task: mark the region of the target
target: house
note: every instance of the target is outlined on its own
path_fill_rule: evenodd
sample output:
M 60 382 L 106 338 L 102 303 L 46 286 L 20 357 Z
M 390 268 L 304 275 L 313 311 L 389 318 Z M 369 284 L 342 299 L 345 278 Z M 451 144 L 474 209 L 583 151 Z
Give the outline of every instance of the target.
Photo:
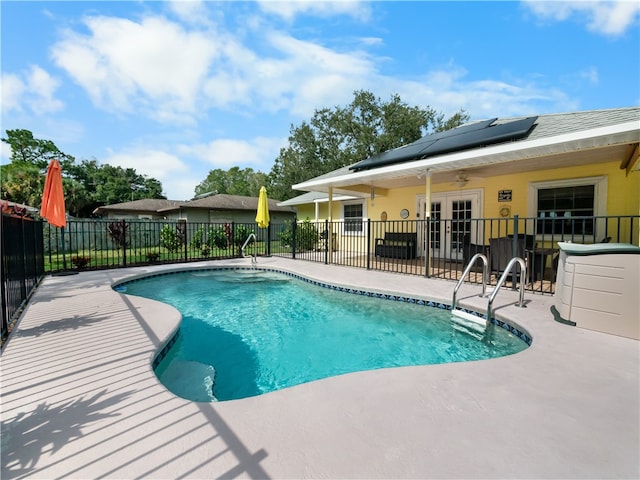
M 429 219 L 449 221 L 441 227 L 432 223 L 432 245 L 452 245 L 457 234 L 468 234 L 472 219 L 508 219 L 516 216 L 531 219 L 527 227 L 528 232 L 538 236 L 544 228 L 553 231 L 555 219 L 588 216 L 638 216 L 640 212 L 640 106 L 512 118 L 497 118 L 472 122 L 448 131 L 428 135 L 408 145 L 385 152 L 354 164 L 292 186 L 296 190 L 310 192 L 280 204 L 297 208 L 299 219 L 329 220 L 343 224 L 339 234 L 344 237 L 365 236 L 366 220 L 382 222 Z M 470 233 L 487 245 L 491 232 L 478 230 Z M 633 243 L 639 243 L 636 217 L 635 223 L 626 227 L 633 236 Z M 561 232 L 555 232 L 554 242 L 563 239 Z M 450 231 L 458 226 L 467 230 L 463 232 Z M 598 241 L 596 237 L 584 241 Z M 423 238 L 417 243 L 424 246 Z M 588 237 L 587 228 L 582 235 Z
M 184 219 L 189 222 L 235 223 L 254 223 L 257 210 L 258 198 L 252 197 L 222 194 L 217 194 L 189 201 L 179 201 L 156 199 L 145 199 L 98 207 L 93 213 L 109 219 L 124 219 L 175 220 Z M 295 211 L 292 207 L 279 206 L 277 200 L 269 199 L 270 218 L 273 223 L 282 223 L 294 219 Z
M 173 208 L 187 202 L 162 199 L 142 199 L 132 201 L 98 207 L 93 211 L 93 215 L 101 217 L 105 219 L 123 219 L 154 220 L 161 220 L 166 218 L 161 211 L 166 208 Z

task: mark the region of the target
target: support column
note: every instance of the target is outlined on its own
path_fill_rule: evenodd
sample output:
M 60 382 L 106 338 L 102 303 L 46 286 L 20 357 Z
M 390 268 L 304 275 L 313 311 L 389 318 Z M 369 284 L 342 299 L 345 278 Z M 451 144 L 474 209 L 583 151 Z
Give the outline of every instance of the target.
M 425 213 L 424 217 L 425 227 L 425 276 L 430 277 L 430 254 L 431 256 L 430 248 L 431 226 L 431 170 L 427 168 L 425 178 Z
M 327 216 L 329 224 L 328 225 L 327 237 L 326 241 L 328 242 L 328 263 L 331 264 L 333 263 L 333 247 L 332 243 L 333 225 L 332 213 L 333 207 L 333 187 L 330 186 L 328 189 L 328 214 Z

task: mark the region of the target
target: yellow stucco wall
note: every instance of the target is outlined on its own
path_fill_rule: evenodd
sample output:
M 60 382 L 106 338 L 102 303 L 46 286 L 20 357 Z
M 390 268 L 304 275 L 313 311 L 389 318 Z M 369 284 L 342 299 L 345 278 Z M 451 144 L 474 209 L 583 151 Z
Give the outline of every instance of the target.
M 511 207 L 511 215 L 517 214 L 521 217 L 528 217 L 529 183 L 558 180 L 605 176 L 607 180 L 607 195 L 605 215 L 640 215 L 640 171 L 628 172 L 620 169 L 618 161 L 598 164 L 567 168 L 561 168 L 485 178 L 473 177 L 472 173 L 466 187 L 459 188 L 449 183 L 432 183 L 431 194 L 450 192 L 463 192 L 467 190 L 483 190 L 483 202 L 481 216 L 485 218 L 500 218 L 500 210 L 504 205 Z M 380 220 L 382 212 L 386 212 L 388 220 L 400 220 L 400 210 L 409 209 L 409 220 L 416 220 L 416 196 L 425 194 L 425 186 L 398 189 L 389 190 L 385 196 L 378 196 L 372 201 L 367 198 L 367 217 L 373 220 Z M 298 206 L 298 220 L 315 219 L 315 204 Z M 512 198 L 511 202 L 498 202 L 498 194 L 499 190 L 512 190 Z M 341 219 L 341 203 L 334 201 L 333 219 Z M 320 203 L 319 220 L 327 219 L 327 203 Z

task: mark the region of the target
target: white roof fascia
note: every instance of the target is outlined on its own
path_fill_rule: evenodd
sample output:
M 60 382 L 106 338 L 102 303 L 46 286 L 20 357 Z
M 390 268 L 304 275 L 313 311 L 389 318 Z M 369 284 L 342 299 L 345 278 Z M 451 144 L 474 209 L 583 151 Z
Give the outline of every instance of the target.
M 332 197 L 332 201 L 343 201 L 354 200 L 362 198 L 363 197 L 352 196 L 340 195 L 338 196 L 334 196 Z M 324 198 L 321 198 L 314 200 L 314 203 L 325 203 L 329 201 L 328 197 Z
M 432 157 L 426 159 L 406 162 L 334 177 L 306 181 L 292 186 L 295 190 L 311 190 L 333 186 L 343 186 L 357 184 L 366 184 L 382 178 L 395 178 L 414 174 L 429 169 L 433 171 L 447 171 L 467 167 L 493 164 L 583 150 L 629 143 L 636 143 L 640 141 L 640 122 L 632 121 L 626 123 L 580 131 L 531 141 L 518 141 Z

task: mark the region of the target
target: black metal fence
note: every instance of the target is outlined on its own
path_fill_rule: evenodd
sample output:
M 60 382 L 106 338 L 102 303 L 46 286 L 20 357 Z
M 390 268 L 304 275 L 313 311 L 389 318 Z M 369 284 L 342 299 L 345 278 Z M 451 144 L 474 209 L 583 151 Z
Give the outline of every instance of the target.
M 45 272 L 52 273 L 73 269 L 80 270 L 91 270 L 163 263 L 189 262 L 254 255 L 271 255 L 270 249 L 278 246 L 282 225 L 271 225 L 266 229 L 258 228 L 255 223 L 202 223 L 179 221 L 104 220 L 70 220 L 64 230 L 44 224 L 44 244 Z
M 1 214 L 0 278 L 1 314 L 1 333 L 2 339 L 7 335 L 11 324 L 16 318 L 44 274 L 43 237 L 43 223 L 27 218 Z
M 465 267 L 478 252 L 488 259 L 489 282 L 494 284 L 510 259 L 516 256 L 523 258 L 527 265 L 527 277 L 512 272 L 516 282 L 525 282 L 527 290 L 553 294 L 558 257 L 558 242 L 590 243 L 611 242 L 638 244 L 640 216 L 630 216 L 547 218 L 443 219 L 390 221 L 290 222 L 269 225 L 265 230 L 253 223 L 199 223 L 179 221 L 111 220 L 70 220 L 64 230 L 39 221 L 2 216 L 2 334 L 44 273 L 55 273 L 68 270 L 104 269 L 160 263 L 176 263 L 250 256 L 276 256 L 374 270 L 455 280 L 460 278 Z M 467 281 L 480 284 L 483 279 L 479 263 L 468 275 Z
M 310 261 L 454 280 L 459 280 L 465 268 L 476 254 L 483 254 L 487 258 L 488 284 L 496 284 L 512 257 L 521 257 L 527 265 L 527 277 L 521 277 L 516 264 L 510 277 L 517 280 L 511 283 L 515 289 L 517 282 L 524 282 L 527 290 L 542 293 L 554 293 L 556 271 L 559 258 L 558 241 L 586 244 L 609 242 L 638 244 L 640 231 L 640 216 L 576 217 L 549 219 L 515 217 L 508 218 L 470 219 L 444 219 L 393 221 L 336 222 L 304 222 L 297 225 L 295 249 L 286 255 Z M 483 280 L 481 258 L 467 276 L 467 281 L 480 284 Z

